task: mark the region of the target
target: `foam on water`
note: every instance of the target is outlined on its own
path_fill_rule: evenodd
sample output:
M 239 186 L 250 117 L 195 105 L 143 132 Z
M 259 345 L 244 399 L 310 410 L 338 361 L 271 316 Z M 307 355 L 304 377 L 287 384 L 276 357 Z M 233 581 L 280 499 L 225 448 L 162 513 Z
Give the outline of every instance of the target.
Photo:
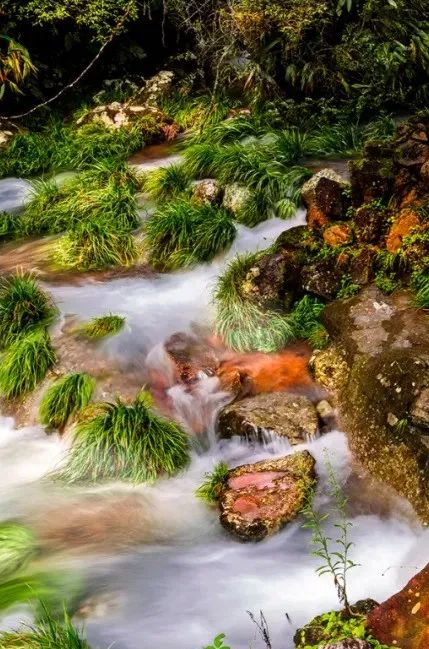
M 17 178 L 6 178 L 0 180 L 0 210 L 13 213 L 20 210 L 24 204 L 28 199 L 31 188 L 31 184 L 27 181 Z

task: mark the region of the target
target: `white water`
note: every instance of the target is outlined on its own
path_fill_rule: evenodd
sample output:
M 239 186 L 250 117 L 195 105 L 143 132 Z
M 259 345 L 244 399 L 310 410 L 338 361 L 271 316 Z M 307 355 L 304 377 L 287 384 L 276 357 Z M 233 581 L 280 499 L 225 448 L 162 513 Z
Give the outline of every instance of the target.
M 241 544 L 229 537 L 220 526 L 216 513 L 197 500 L 193 494 L 205 474 L 221 457 L 233 465 L 292 453 L 287 445 L 278 440 L 264 446 L 246 444 L 233 441 L 212 444 L 208 452 L 195 456 L 187 473 L 170 480 L 161 480 L 154 486 L 131 487 L 117 484 L 97 490 L 107 498 L 132 493 L 138 496 L 142 508 L 135 523 L 141 541 L 137 548 L 124 554 L 100 552 L 99 557 L 80 558 L 78 564 L 92 593 L 114 593 L 120 603 L 105 616 L 88 620 L 88 633 L 93 649 L 103 649 L 113 645 L 117 649 L 199 649 L 210 642 L 217 633 L 226 632 L 232 649 L 263 648 L 245 611 L 263 611 L 269 621 L 274 649 L 290 649 L 294 630 L 316 614 L 337 606 L 334 587 L 328 576 L 320 578 L 315 575 L 316 560 L 309 553 L 309 534 L 297 521 L 272 538 L 258 544 Z M 89 282 L 83 286 L 56 286 L 51 290 L 64 315 L 73 313 L 82 320 L 111 311 L 127 316 L 127 329 L 105 343 L 108 354 L 145 359 L 148 352 L 175 332 L 189 330 L 192 322 L 207 324 L 211 317 L 211 292 L 216 278 L 228 259 L 237 252 L 267 247 L 284 228 L 304 222 L 300 212 L 293 223 L 273 219 L 251 230 L 242 227 L 228 257 L 184 272 L 145 278 L 120 279 L 104 283 Z M 377 515 L 360 515 L 353 519 L 354 560 L 362 564 L 350 574 L 350 596 L 352 600 L 370 596 L 381 601 L 403 585 L 427 560 L 424 554 L 429 538 L 429 532 L 405 521 L 399 512 L 383 518 Z M 14 430 L 12 420 L 0 419 L 0 518 L 37 515 L 51 504 L 51 496 L 63 503 L 65 519 L 69 495 L 39 480 L 60 463 L 67 449 L 67 442 L 54 435 L 48 437 L 38 428 Z M 328 448 L 332 464 L 341 482 L 345 482 L 351 470 L 349 451 L 343 433 L 333 432 L 301 448 L 308 447 L 317 460 L 317 470 L 320 477 L 318 502 L 321 508 L 328 507 L 323 459 L 323 448 Z M 84 498 L 85 491 L 73 491 L 73 498 Z M 8 200 L 17 203 L 19 197 L 9 195 Z

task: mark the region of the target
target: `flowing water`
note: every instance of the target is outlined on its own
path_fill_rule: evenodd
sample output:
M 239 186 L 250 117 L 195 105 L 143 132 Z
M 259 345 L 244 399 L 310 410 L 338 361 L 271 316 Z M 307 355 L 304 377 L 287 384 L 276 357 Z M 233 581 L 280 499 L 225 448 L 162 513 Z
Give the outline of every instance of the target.
M 69 555 L 58 541 L 57 561 L 80 574 L 95 604 L 86 612 L 88 637 L 93 649 L 113 646 L 118 649 L 200 649 L 218 633 L 225 632 L 232 649 L 264 647 L 247 613 L 263 610 L 271 629 L 273 649 L 291 649 L 293 632 L 315 614 L 337 607 L 335 589 L 329 576 L 318 577 L 315 572 L 318 562 L 309 554 L 309 533 L 298 519 L 275 536 L 258 544 L 242 544 L 229 537 L 219 524 L 216 512 L 194 498 L 203 476 L 221 458 L 233 466 L 270 457 L 280 457 L 293 451 L 283 440 L 271 440 L 264 444 L 217 440 L 211 427 L 209 447 L 194 453 L 189 470 L 173 479 L 160 479 L 156 485 L 132 487 L 117 483 L 97 488 L 66 490 L 41 478 L 62 463 L 70 441 L 55 434 L 48 436 L 38 427 L 15 429 L 13 419 L 1 418 L 0 423 L 0 520 L 18 516 L 42 529 L 56 526 L 59 540 L 62 519 L 70 521 L 76 512 L 82 528 L 89 530 L 86 546 Z M 195 324 L 208 326 L 212 318 L 211 294 L 217 276 L 236 253 L 266 248 L 285 228 L 304 222 L 302 211 L 290 222 L 272 219 L 251 230 L 241 226 L 231 251 L 211 263 L 181 272 L 151 276 L 48 286 L 61 311 L 60 327 L 69 314 L 80 320 L 111 312 L 126 316 L 126 328 L 102 344 L 105 356 L 123 359 L 124 367 L 134 363 L 164 364 L 162 344 L 174 332 L 191 330 Z M 404 584 L 425 563 L 424 548 L 429 540 L 429 532 L 418 527 L 405 504 L 393 497 L 385 504 L 382 495 L 351 498 L 353 559 L 361 565 L 350 572 L 350 600 L 368 597 L 382 600 Z M 316 459 L 319 478 L 317 504 L 322 509 L 329 508 L 324 452 L 326 448 L 340 482 L 348 490 L 354 470 L 344 434 L 336 430 L 295 449 L 308 448 Z M 186 425 L 199 408 L 205 408 L 212 414 L 229 396 L 220 392 L 215 380 L 204 377 L 195 394 L 188 396 L 177 386 L 170 386 L 177 419 Z M 13 179 L 0 182 L 0 210 L 19 206 L 25 198 L 27 183 Z M 0 628 L 9 628 L 29 612 L 8 613 L 0 622 Z M 93 504 L 97 503 L 92 526 Z M 105 527 L 108 541 L 102 536 Z

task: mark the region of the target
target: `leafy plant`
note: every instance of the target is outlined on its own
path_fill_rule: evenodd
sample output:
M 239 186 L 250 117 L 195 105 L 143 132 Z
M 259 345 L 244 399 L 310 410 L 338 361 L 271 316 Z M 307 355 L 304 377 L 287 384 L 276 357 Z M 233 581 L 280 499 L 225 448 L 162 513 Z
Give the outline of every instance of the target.
M 225 634 L 222 633 L 215 637 L 212 644 L 208 645 L 203 649 L 232 649 L 224 643 L 225 638 L 226 638 Z
M 416 274 L 412 279 L 412 287 L 415 292 L 414 303 L 417 308 L 429 309 L 429 274 L 424 272 Z
M 29 52 L 24 46 L 5 34 L 0 34 L 0 100 L 4 95 L 7 88 L 16 93 L 22 93 L 22 86 L 27 77 L 37 72 L 36 66 L 32 63 Z
M 216 464 L 212 472 L 205 473 L 204 478 L 205 478 L 202 484 L 196 491 L 197 497 L 206 502 L 211 504 L 217 501 L 228 477 L 229 472 L 229 468 L 227 464 L 221 461 Z
M 50 298 L 45 292 L 40 289 L 33 274 L 18 270 L 16 273 L 0 281 L 0 345 L 5 346 L 17 341 L 17 337 L 27 333 L 41 326 L 45 327 L 51 323 L 56 315 L 57 311 Z
M 380 270 L 376 275 L 375 280 L 375 284 L 383 293 L 388 294 L 392 293 L 399 285 L 398 279 L 397 281 L 394 273 L 386 273 Z
M 292 326 L 294 338 L 308 342 L 315 348 L 321 349 L 326 346 L 328 339 L 328 334 L 325 328 L 320 321 L 320 317 L 325 307 L 324 303 L 318 299 L 306 295 L 295 303 L 292 310 L 287 318 Z
M 89 322 L 79 326 L 76 330 L 77 333 L 91 339 L 99 339 L 116 334 L 122 329 L 125 323 L 125 317 L 110 314 L 104 316 L 96 317 Z
M 62 429 L 70 418 L 84 408 L 90 401 L 95 385 L 94 379 L 86 373 L 73 373 L 58 379 L 48 388 L 43 397 L 39 407 L 39 416 L 42 424 L 49 426 L 53 428 Z
M 210 205 L 198 204 L 182 199 L 162 205 L 147 221 L 144 226 L 145 242 L 148 248 L 151 262 L 166 269 L 172 269 L 212 260 L 216 255 L 230 246 L 236 234 L 236 229 L 229 214 L 224 210 Z
M 136 483 L 154 480 L 161 475 L 172 475 L 185 467 L 189 460 L 189 440 L 187 434 L 177 425 L 159 417 L 150 410 L 146 399 L 138 398 L 131 406 L 119 401 L 114 404 L 108 403 L 101 405 L 101 413 L 88 421 L 81 422 L 76 426 L 74 443 L 65 466 L 56 476 L 69 483 L 82 482 L 95 482 L 118 479 Z
M 338 531 L 338 536 L 335 540 L 327 537 L 323 529 L 324 522 L 330 517 L 330 513 L 322 514 L 314 509 L 313 502 L 311 497 L 303 511 L 307 519 L 307 523 L 303 526 L 313 531 L 312 542 L 315 548 L 312 554 L 321 559 L 322 563 L 316 572 L 320 576 L 328 573 L 332 576 L 340 604 L 344 605 L 347 614 L 351 616 L 352 612 L 348 598 L 347 585 L 347 577 L 349 570 L 358 565 L 350 557 L 350 551 L 353 545 L 349 538 L 349 533 L 352 523 L 347 519 L 346 508 L 347 501 L 343 493 L 335 475 L 327 453 L 325 453 L 325 463 L 328 474 L 328 484 L 330 496 L 333 500 L 334 512 L 338 517 L 338 521 L 333 525 Z
M 352 297 L 361 291 L 361 285 L 354 283 L 350 275 L 344 275 L 341 279 L 341 285 L 336 297 L 339 299 L 346 299 Z
M 26 527 L 15 522 L 5 522 L 0 524 L 0 580 L 23 568 L 28 562 L 33 555 L 35 548 L 35 538 L 31 531 Z
M 56 361 L 56 356 L 52 348 L 48 334 L 42 329 L 36 329 L 18 337 L 15 342 L 11 344 L 3 354 L 1 359 L 0 376 L 0 393 L 7 398 L 15 398 L 33 390 L 43 379 L 48 371 Z

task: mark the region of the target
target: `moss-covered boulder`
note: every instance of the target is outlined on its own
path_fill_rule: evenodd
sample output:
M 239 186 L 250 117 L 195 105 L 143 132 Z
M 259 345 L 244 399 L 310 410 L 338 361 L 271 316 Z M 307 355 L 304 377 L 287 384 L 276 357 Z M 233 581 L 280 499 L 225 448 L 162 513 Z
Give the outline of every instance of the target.
M 371 611 L 368 616 L 368 625 L 375 638 L 385 644 L 406 649 L 427 649 L 429 645 L 429 563 L 425 568 L 408 582 L 402 590 Z
M 242 465 L 230 471 L 223 491 L 219 499 L 220 521 L 225 528 L 242 541 L 258 541 L 278 531 L 286 524 L 295 518 L 303 507 L 315 479 L 315 460 L 308 451 L 303 451 L 275 460 L 266 460 L 252 464 Z
M 243 399 L 227 406 L 221 411 L 218 421 L 218 430 L 220 437 L 229 438 L 235 435 L 252 440 L 260 440 L 269 439 L 272 435 L 286 438 L 292 444 L 304 443 L 308 437 L 313 437 L 318 429 L 318 418 L 316 409 L 308 397 L 282 392 L 273 393 L 261 394 Z
M 428 430 L 421 420 L 425 418 L 425 396 L 429 383 L 429 313 L 411 307 L 411 296 L 406 292 L 397 292 L 389 296 L 383 295 L 374 285 L 363 289 L 360 294 L 350 299 L 333 302 L 326 307 L 322 318 L 333 343 L 331 347 L 317 355 L 314 361 L 315 379 L 336 392 L 342 426 L 348 433 L 351 448 L 355 456 L 373 476 L 385 482 L 410 501 L 416 511 L 424 521 L 429 522 L 429 441 Z

